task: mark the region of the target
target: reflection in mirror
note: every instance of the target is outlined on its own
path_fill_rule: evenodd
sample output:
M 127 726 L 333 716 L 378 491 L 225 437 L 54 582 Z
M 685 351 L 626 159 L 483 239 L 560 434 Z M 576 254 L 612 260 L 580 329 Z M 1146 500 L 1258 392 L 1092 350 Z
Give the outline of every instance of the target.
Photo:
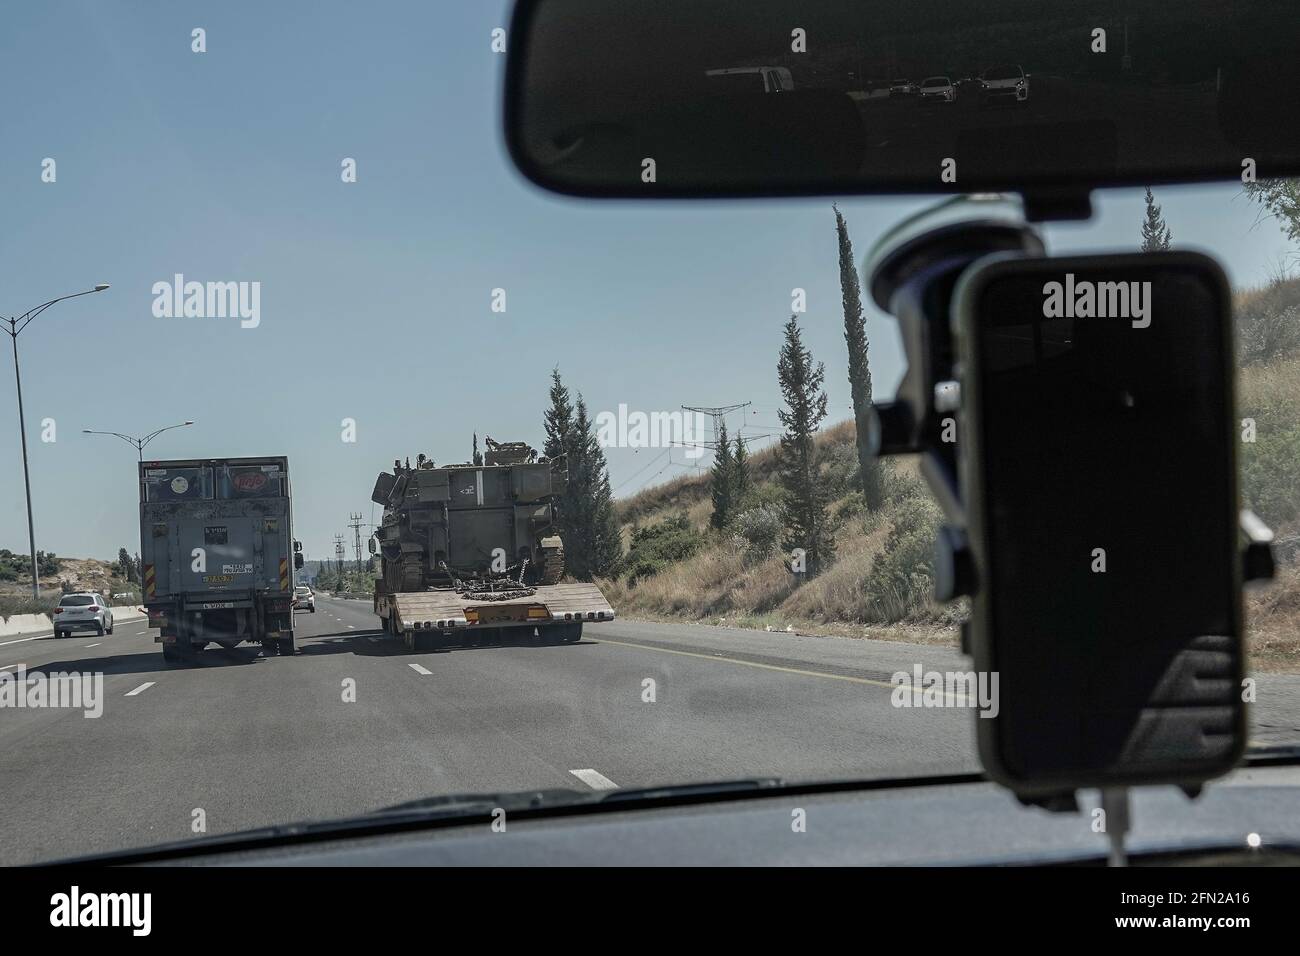
M 953 192 L 1091 183 L 1099 185 L 1240 177 L 1247 161 L 1261 179 L 1300 172 L 1300 132 L 1293 95 L 1300 80 L 1300 31 L 1295 30 L 1295 0 L 1182 0 L 1116 0 L 1103 4 L 1073 0 L 653 0 L 613 4 L 605 0 L 522 0 L 516 12 L 507 85 L 507 137 L 516 161 L 527 175 L 548 188 L 580 194 L 653 195 L 905 191 Z

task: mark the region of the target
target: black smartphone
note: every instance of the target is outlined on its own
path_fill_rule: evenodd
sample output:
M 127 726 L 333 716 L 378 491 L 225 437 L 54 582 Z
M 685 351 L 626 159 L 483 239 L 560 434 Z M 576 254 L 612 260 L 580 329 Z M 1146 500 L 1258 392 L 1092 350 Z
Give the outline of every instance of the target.
M 998 707 L 976 722 L 980 756 L 991 775 L 1014 790 L 1028 793 L 1178 780 L 1191 785 L 1229 770 L 1244 752 L 1243 647 L 1231 300 L 1225 275 L 1213 259 L 1194 253 L 1145 253 L 1061 258 L 989 258 L 973 265 L 959 281 L 953 304 L 961 395 L 958 455 L 976 583 L 967 641 L 977 670 L 997 675 Z

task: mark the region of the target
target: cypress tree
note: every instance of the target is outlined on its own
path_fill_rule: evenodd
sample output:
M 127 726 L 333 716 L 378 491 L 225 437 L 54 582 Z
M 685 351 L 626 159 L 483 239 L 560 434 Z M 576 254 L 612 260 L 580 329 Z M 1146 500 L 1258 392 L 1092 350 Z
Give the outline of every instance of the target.
M 551 371 L 551 382 L 549 390 L 549 406 L 544 415 L 544 441 L 543 454 L 553 460 L 564 458 L 567 464 L 569 480 L 564 490 L 555 501 L 555 529 L 564 542 L 566 567 L 572 572 L 578 544 L 574 536 L 576 531 L 570 523 L 578 511 L 574 478 L 579 459 L 573 449 L 574 433 L 573 423 L 574 409 L 568 388 L 564 385 L 558 367 Z
M 1140 251 L 1144 252 L 1169 250 L 1172 237 L 1171 232 L 1162 216 L 1161 207 L 1155 204 L 1151 188 L 1147 187 L 1145 193 L 1145 217 L 1141 228 L 1142 242 Z
M 733 480 L 732 485 L 732 504 L 733 512 L 745 508 L 746 499 L 751 489 L 748 452 L 742 436 L 738 434 L 736 438 L 732 459 Z
M 783 547 L 788 551 L 803 549 L 807 575 L 814 576 L 830 564 L 834 555 L 834 543 L 830 532 L 827 491 L 820 480 L 814 435 L 826 415 L 827 399 L 822 387 L 824 380 L 824 363 L 813 364 L 811 353 L 803 344 L 796 316 L 792 315 L 784 330 L 785 339 L 778 364 L 778 376 L 786 408 L 777 412 L 784 429 L 778 452 L 778 480 L 783 492 L 783 514 L 786 531 Z
M 882 505 L 882 499 L 879 462 L 869 449 L 868 431 L 872 405 L 872 384 L 869 360 L 869 345 L 866 334 L 859 279 L 854 260 L 853 250 L 844 219 L 834 205 L 839 251 L 839 263 L 845 334 L 848 356 L 848 370 L 854 414 L 860 484 L 868 510 L 876 510 Z
M 710 520 L 711 525 L 716 529 L 723 529 L 731 520 L 734 501 L 734 465 L 731 446 L 727 433 L 725 420 L 720 425 L 710 483 L 713 510 Z

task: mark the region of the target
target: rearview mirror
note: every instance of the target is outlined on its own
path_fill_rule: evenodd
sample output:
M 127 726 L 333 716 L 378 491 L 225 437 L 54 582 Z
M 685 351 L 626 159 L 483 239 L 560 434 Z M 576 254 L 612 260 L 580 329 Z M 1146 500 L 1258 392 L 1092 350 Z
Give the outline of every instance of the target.
M 1236 4 L 1199 0 L 1170 4 L 1118 0 L 1102 8 L 1076 3 L 1009 0 L 963 3 L 944 0 L 677 0 L 621 4 L 600 0 L 519 0 L 512 25 L 506 84 L 506 141 L 524 175 L 547 189 L 576 195 L 634 197 L 913 192 L 1053 191 L 1073 187 L 1284 176 L 1300 173 L 1300 125 L 1290 121 L 1294 91 L 1300 86 L 1300 32 L 1285 26 L 1294 21 L 1294 0 L 1262 0 Z
M 294 564 L 295 570 L 301 570 L 304 565 L 304 558 L 301 552 L 296 552 L 294 556 Z
M 368 538 L 367 544 L 369 553 L 372 555 L 376 554 L 377 549 L 375 539 L 372 535 L 372 537 Z

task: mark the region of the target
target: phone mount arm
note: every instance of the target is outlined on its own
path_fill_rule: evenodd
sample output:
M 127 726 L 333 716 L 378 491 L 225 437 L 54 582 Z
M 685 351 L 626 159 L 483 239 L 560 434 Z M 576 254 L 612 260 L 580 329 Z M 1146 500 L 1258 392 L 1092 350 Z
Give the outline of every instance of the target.
M 965 524 L 963 503 L 957 477 L 955 427 L 960 398 L 955 365 L 955 345 L 950 317 L 952 296 L 958 277 L 976 260 L 995 253 L 1041 257 L 1046 251 L 1039 233 L 1024 219 L 1023 208 L 1013 197 L 987 193 L 948 200 L 904 221 L 884 236 L 868 256 L 866 267 L 870 292 L 878 308 L 897 317 L 901 330 L 907 368 L 894 401 L 874 403 L 869 433 L 875 455 L 921 454 L 921 471 L 949 520 L 960 527 Z

